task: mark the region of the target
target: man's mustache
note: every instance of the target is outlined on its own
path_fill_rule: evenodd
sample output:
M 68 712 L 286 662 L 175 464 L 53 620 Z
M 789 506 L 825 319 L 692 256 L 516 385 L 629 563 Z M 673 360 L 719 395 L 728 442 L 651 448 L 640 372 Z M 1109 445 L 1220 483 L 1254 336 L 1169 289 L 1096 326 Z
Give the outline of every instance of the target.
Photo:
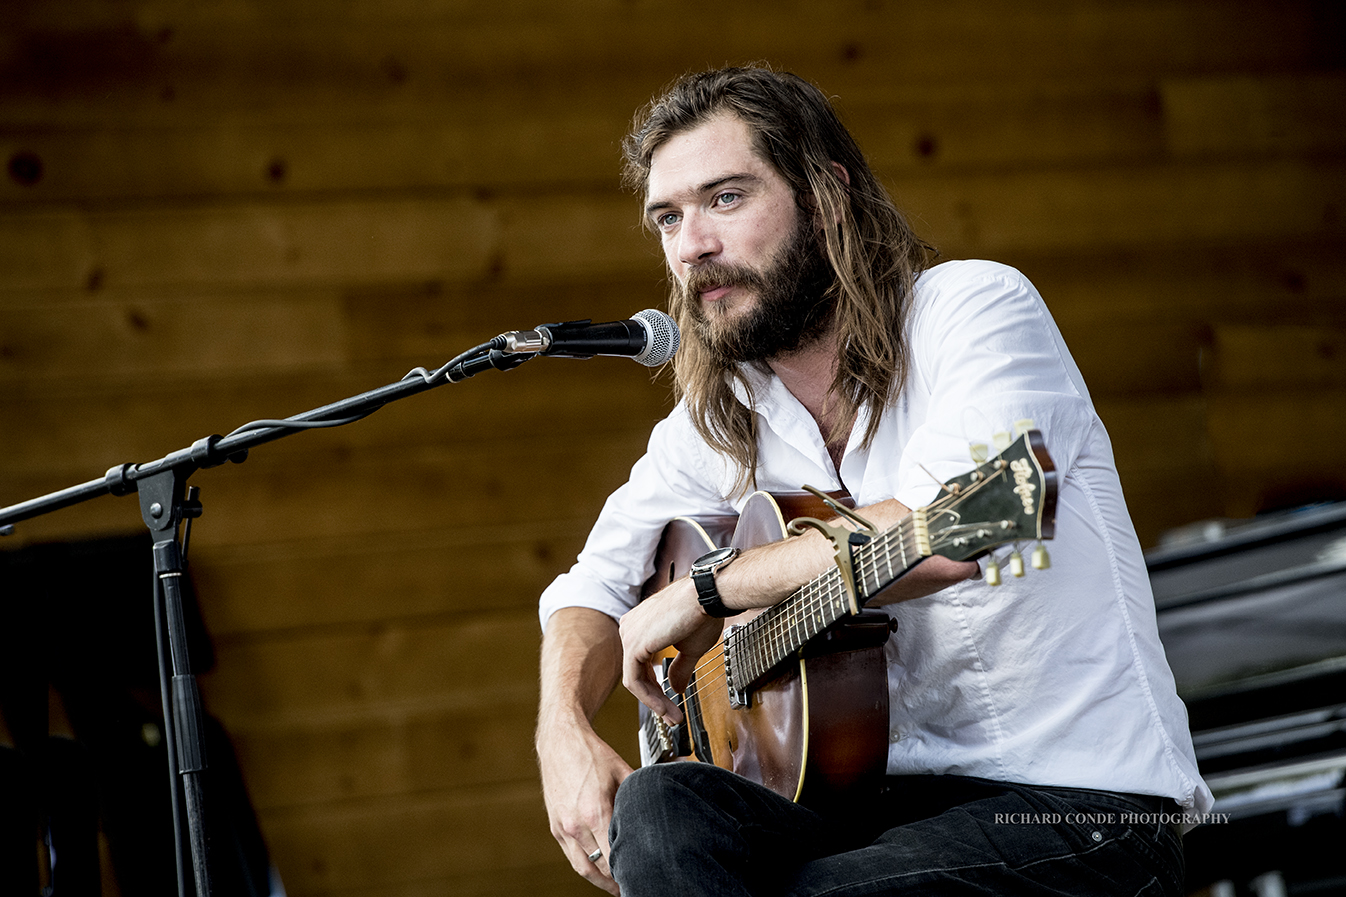
M 737 265 L 718 262 L 709 262 L 692 270 L 683 284 L 684 294 L 689 301 L 697 299 L 701 293 L 719 287 L 735 287 L 758 290 L 765 286 L 764 278 L 755 270 L 745 265 Z

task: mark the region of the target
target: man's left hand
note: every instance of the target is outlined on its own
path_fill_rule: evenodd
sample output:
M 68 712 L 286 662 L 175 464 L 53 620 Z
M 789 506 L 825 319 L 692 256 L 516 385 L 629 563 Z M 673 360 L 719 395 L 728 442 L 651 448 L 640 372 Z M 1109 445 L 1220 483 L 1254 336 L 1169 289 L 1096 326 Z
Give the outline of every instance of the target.
M 682 712 L 664 693 L 655 677 L 653 667 L 656 656 L 668 646 L 679 651 L 669 670 L 670 685 L 680 694 L 689 683 L 697 660 L 719 642 L 725 621 L 705 615 L 701 608 L 691 579 L 683 578 L 644 600 L 620 619 L 620 632 L 623 648 L 623 684 L 644 704 L 671 725 L 682 721 Z

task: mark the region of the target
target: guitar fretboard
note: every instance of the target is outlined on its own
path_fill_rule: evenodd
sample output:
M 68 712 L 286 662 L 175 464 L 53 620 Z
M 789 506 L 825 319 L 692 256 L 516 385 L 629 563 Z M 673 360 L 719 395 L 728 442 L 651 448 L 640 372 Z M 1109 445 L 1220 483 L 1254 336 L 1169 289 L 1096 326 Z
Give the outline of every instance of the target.
M 843 618 L 857 612 L 838 569 L 833 568 L 808 583 L 784 601 L 728 633 L 725 642 L 726 675 L 731 692 L 745 693 L 767 678 L 777 667 L 795 655 L 806 643 Z M 858 602 L 860 606 L 930 553 L 922 512 L 916 512 L 854 550 L 854 565 Z

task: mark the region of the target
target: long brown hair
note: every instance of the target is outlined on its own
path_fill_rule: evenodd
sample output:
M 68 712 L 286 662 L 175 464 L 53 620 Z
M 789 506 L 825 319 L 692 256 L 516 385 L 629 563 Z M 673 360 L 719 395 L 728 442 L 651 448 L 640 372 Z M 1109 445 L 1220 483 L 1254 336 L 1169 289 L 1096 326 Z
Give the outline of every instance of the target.
M 831 391 L 836 400 L 834 432 L 849 432 L 861 408 L 870 413 L 864 444 L 873 442 L 881 411 L 905 383 L 910 360 L 905 327 L 915 283 L 932 250 L 916 236 L 872 171 L 823 92 L 797 76 L 763 67 L 729 68 L 683 76 L 638 112 L 623 146 L 626 186 L 643 195 L 647 188 L 652 155 L 669 138 L 696 128 L 720 112 L 734 113 L 750 127 L 755 151 L 790 183 L 799 208 L 817 219 L 835 279 L 829 290 L 833 292 L 840 358 Z M 736 488 L 745 491 L 756 482 L 757 440 L 755 413 L 737 400 L 730 378 L 736 379 L 753 402 L 749 382 L 738 366 L 719 363 L 697 336 L 686 302 L 674 281 L 669 306 L 683 333 L 683 346 L 673 362 L 677 394 L 687 402 L 696 429 L 709 445 L 726 455 L 738 469 Z M 849 184 L 837 175 L 833 162 L 845 168 Z

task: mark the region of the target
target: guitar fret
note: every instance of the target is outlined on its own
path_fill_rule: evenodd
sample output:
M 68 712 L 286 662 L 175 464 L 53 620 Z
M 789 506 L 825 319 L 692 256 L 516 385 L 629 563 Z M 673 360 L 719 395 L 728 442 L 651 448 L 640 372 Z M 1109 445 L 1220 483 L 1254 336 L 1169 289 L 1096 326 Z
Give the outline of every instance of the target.
M 869 562 L 873 572 L 874 582 L 874 591 L 876 592 L 881 588 L 885 581 L 881 568 L 883 549 L 887 539 L 882 536 L 877 538 L 870 552 Z
M 771 656 L 776 657 L 781 656 L 781 628 L 778 626 L 771 626 Z M 779 616 L 776 620 L 779 621 Z
M 859 600 L 863 604 L 864 597 L 872 592 L 872 587 L 867 579 L 869 565 L 870 545 L 866 544 L 854 550 L 853 554 L 856 583 Z
M 888 577 L 890 581 L 896 578 L 896 574 L 893 569 L 892 544 L 891 533 L 885 533 L 884 544 L 884 550 L 885 560 L 888 572 Z
M 755 677 L 760 674 L 761 668 L 764 664 L 764 649 L 759 642 L 753 654 L 753 663 L 750 669 L 751 675 Z

